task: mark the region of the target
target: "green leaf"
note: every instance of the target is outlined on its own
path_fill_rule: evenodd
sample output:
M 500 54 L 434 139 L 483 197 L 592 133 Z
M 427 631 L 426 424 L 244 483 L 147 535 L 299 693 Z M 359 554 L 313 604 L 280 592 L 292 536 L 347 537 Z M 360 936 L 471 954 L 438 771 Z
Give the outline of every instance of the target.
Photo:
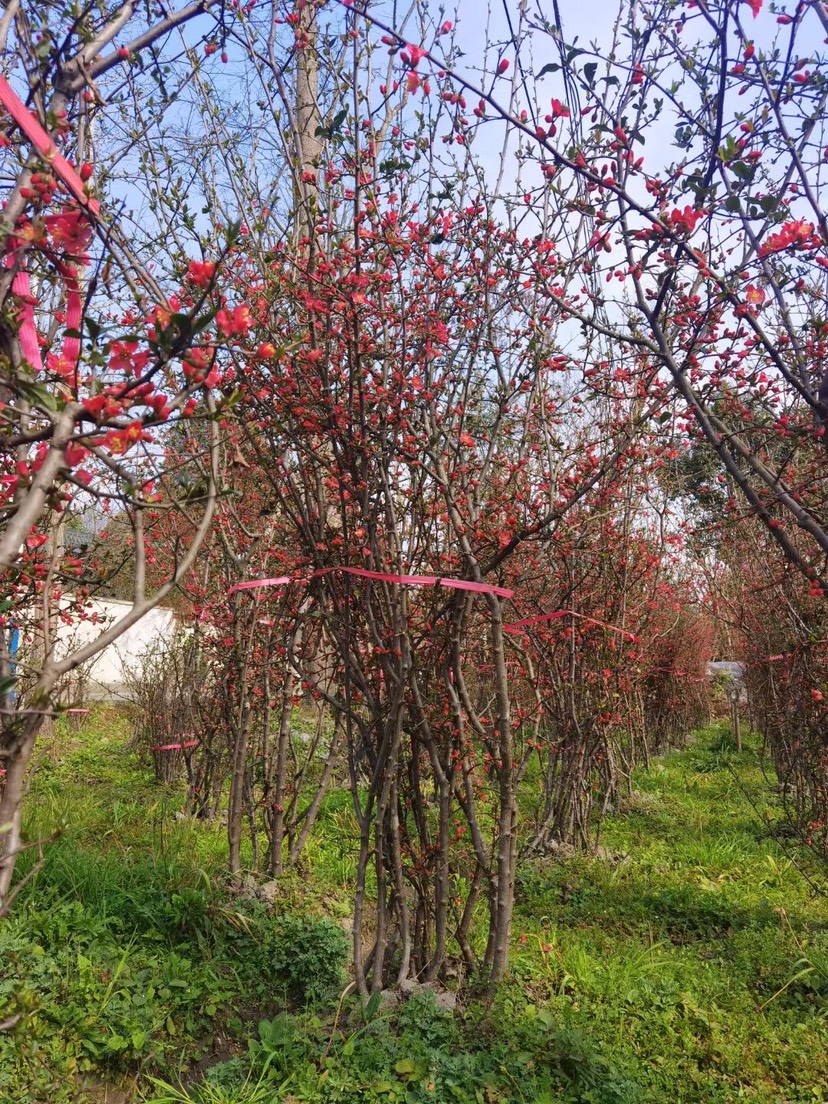
M 212 323 L 218 312 L 219 307 L 213 307 L 205 313 L 197 317 L 192 323 L 192 331 L 194 335 L 199 333 L 208 327 Z
M 34 405 L 38 406 L 42 409 L 54 412 L 58 410 L 58 404 L 57 397 L 43 385 L 22 382 L 18 384 L 21 391 Z
M 375 991 L 371 995 L 367 1003 L 364 1014 L 367 1021 L 373 1019 L 379 1009 L 381 996 L 379 991 Z
M 595 81 L 595 77 L 597 70 L 597 62 L 590 62 L 584 65 L 584 73 L 587 80 L 590 85 L 593 85 Z
M 147 1039 L 146 1031 L 136 1030 L 132 1032 L 131 1040 L 133 1048 L 136 1050 L 141 1050 L 145 1046 Z
M 719 147 L 718 156 L 723 162 L 728 163 L 735 160 L 740 152 L 740 148 L 732 135 L 728 135 L 722 146 Z
M 417 1068 L 414 1062 L 408 1058 L 404 1058 L 397 1061 L 394 1068 L 397 1073 L 407 1078 L 410 1078 L 417 1075 Z

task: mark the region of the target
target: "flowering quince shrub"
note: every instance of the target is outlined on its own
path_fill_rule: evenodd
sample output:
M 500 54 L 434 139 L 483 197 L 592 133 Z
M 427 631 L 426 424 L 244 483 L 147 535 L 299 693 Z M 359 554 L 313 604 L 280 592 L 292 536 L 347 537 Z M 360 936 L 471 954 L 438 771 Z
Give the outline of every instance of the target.
M 591 334 L 614 338 L 615 352 L 627 354 L 624 372 L 664 383 L 662 417 L 685 451 L 699 442 L 716 460 L 711 482 L 722 490 L 721 514 L 711 519 L 718 540 L 731 525 L 745 548 L 751 539 L 769 560 L 761 600 L 744 617 L 744 659 L 758 664 L 755 641 L 769 639 L 764 656 L 793 651 L 815 657 L 828 551 L 824 470 L 828 389 L 825 362 L 828 232 L 823 202 L 826 157 L 824 43 L 828 36 L 828 14 L 823 4 L 774 5 L 723 0 L 717 3 L 677 3 L 667 15 L 652 5 L 619 4 L 619 21 L 633 44 L 623 57 L 569 41 L 557 18 L 545 28 L 553 60 L 536 73 L 535 95 L 528 88 L 528 44 L 537 49 L 538 26 L 513 33 L 512 47 L 523 66 L 523 80 L 512 80 L 492 58 L 485 80 L 470 76 L 435 38 L 413 63 L 405 35 L 366 12 L 404 74 L 416 73 L 418 96 L 438 97 L 454 111 L 451 142 L 468 148 L 482 129 L 505 125 L 522 143 L 522 203 L 538 228 L 558 204 L 585 222 L 582 238 L 549 235 L 571 278 L 538 281 L 551 304 Z M 777 666 L 765 673 L 759 700 L 766 704 L 770 685 L 778 705 L 766 717 L 786 716 L 788 725 L 802 721 L 802 739 L 778 733 L 777 764 L 786 779 L 796 822 L 808 826 L 825 821 L 815 796 L 823 787 L 815 716 L 826 690 L 814 658 L 807 676 L 779 680 Z M 652 143 L 651 127 L 667 123 L 675 136 L 673 147 Z M 787 639 L 772 647 L 780 605 L 798 612 L 783 618 Z M 771 718 L 762 722 L 772 743 L 776 729 Z M 747 578 L 757 579 L 753 555 Z M 766 634 L 755 627 L 769 617 Z M 794 770 L 791 747 L 799 748 Z
M 374 18 L 401 71 L 436 72 L 444 109 L 453 111 L 453 143 L 472 144 L 479 130 L 505 124 L 525 143 L 524 221 L 542 228 L 550 207 L 549 188 L 554 185 L 555 203 L 584 220 L 584 235 L 574 247 L 556 247 L 582 279 L 539 284 L 562 314 L 616 339 L 617 348 L 635 351 L 637 372 L 661 371 L 675 398 L 678 432 L 699 432 L 753 515 L 766 527 L 781 556 L 805 573 L 818 571 L 828 549 L 823 523 L 821 482 L 793 485 L 757 444 L 756 432 L 764 425 L 794 449 L 825 438 L 824 315 L 828 235 L 821 200 L 826 145 L 823 74 L 811 48 L 828 33 L 825 5 L 797 5 L 793 13 L 779 13 L 762 3 L 722 2 L 711 4 L 681 3 L 664 19 L 652 9 L 621 3 L 619 19 L 635 44 L 624 58 L 568 47 L 536 75 L 536 94 L 492 65 L 493 82 L 477 90 L 437 39 L 415 61 L 403 37 Z M 656 121 L 675 126 L 675 145 L 650 149 L 649 133 Z M 808 536 L 804 546 L 789 537 L 790 524 Z M 569 80 L 566 100 L 555 83 L 563 71 Z M 514 43 L 515 49 L 543 32 L 536 28 Z M 546 29 L 553 53 L 560 28 Z M 478 90 L 484 95 L 474 111 L 467 110 Z M 598 80 L 602 65 L 610 75 Z
M 208 301 L 217 280 L 216 263 L 177 258 L 165 267 L 179 280 L 162 285 L 125 239 L 118 224 L 118 204 L 107 204 L 108 166 L 105 159 L 97 175 L 88 156 L 90 129 L 105 117 L 106 99 L 97 81 L 124 82 L 123 65 L 138 57 L 129 46 L 115 46 L 114 39 L 162 48 L 171 30 L 199 14 L 200 4 L 150 23 L 132 16 L 131 7 L 108 14 L 103 8 L 79 23 L 74 8 L 48 2 L 35 12 L 25 9 L 3 23 L 1 47 L 8 62 L 0 86 L 3 116 L 2 157 L 8 188 L 0 215 L 0 435 L 0 629 L 1 762 L 5 781 L 0 800 L 0 916 L 8 906 L 15 858 L 21 846 L 20 809 L 25 776 L 39 728 L 58 698 L 63 679 L 162 600 L 187 571 L 210 524 L 215 504 L 214 455 L 220 434 L 214 420 L 200 437 L 204 478 L 200 495 L 181 497 L 180 483 L 186 473 L 166 463 L 165 434 L 173 422 L 183 435 L 194 414 L 214 416 L 220 344 L 241 339 L 245 331 L 243 305 L 220 317 Z M 86 599 L 106 581 L 107 571 L 92 549 L 79 556 L 66 533 L 84 515 L 101 528 L 109 515 L 129 520 L 132 610 L 83 646 L 54 646 L 57 625 L 79 619 L 98 620 Z M 148 588 L 144 522 L 149 510 L 187 515 L 186 533 L 167 576 Z
M 408 137 L 381 153 L 378 136 L 350 131 L 351 149 L 324 162 L 331 216 L 318 214 L 314 237 L 332 239 L 324 249 L 311 242 L 246 250 L 243 240 L 226 263 L 227 283 L 249 303 L 250 342 L 231 351 L 221 387 L 235 389 L 216 525 L 186 586 L 213 673 L 206 684 L 222 722 L 225 769 L 230 773 L 228 828 L 231 869 L 238 870 L 243 827 L 260 856 L 259 833 L 264 829 L 272 872 L 294 855 L 315 805 L 312 793 L 299 836 L 290 827 L 305 768 L 290 774 L 290 708 L 303 693 L 329 718 L 320 775 L 346 776 L 360 829 L 355 930 L 360 933 L 371 864 L 378 891 L 376 947 L 365 956 L 359 933 L 353 943 L 357 983 L 364 992 L 410 975 L 436 978 L 450 953 L 498 977 L 506 966 L 517 852 L 554 838 L 587 842 L 594 817 L 646 748 L 675 734 L 664 721 L 677 695 L 670 679 L 696 677 L 705 659 L 703 646 L 688 657 L 671 637 L 682 587 L 681 535 L 660 529 L 643 495 L 676 450 L 653 426 L 666 396 L 661 382 L 603 348 L 575 361 L 554 338 L 562 316 L 545 287 L 567 277 L 567 263 L 550 237 L 537 241 L 498 220 L 462 178 L 453 204 L 423 210 L 401 163 Z M 489 916 L 489 940 L 481 955 L 471 944 L 472 922 L 479 911 Z M 154 530 L 157 559 L 170 556 L 170 528 Z M 541 761 L 544 792 L 518 790 Z M 205 770 L 219 761 L 214 735 L 203 739 Z M 355 213 L 351 177 L 358 163 L 361 197 Z M 217 321 L 229 331 L 237 316 L 224 306 Z M 433 583 L 462 580 L 477 591 Z M 655 717 L 664 729 L 645 731 Z
M 706 666 L 712 655 L 712 623 L 703 610 L 704 591 L 692 596 L 693 582 L 678 565 L 683 543 L 679 533 L 664 546 L 653 533 L 631 533 L 631 516 L 596 503 L 593 517 L 574 516 L 568 520 L 562 550 L 567 551 L 563 573 L 550 564 L 545 583 L 561 590 L 545 594 L 541 606 L 567 612 L 539 623 L 516 627 L 533 659 L 522 695 L 527 718 L 536 730 L 527 743 L 543 767 L 543 798 L 536 814 L 536 827 L 526 850 L 530 853 L 560 842 L 586 844 L 600 823 L 600 811 L 620 796 L 622 785 L 629 785 L 632 765 L 648 762 L 650 754 L 681 743 L 689 731 L 707 719 L 709 693 Z
M 290 532 L 277 510 L 267 480 L 252 462 L 236 423 L 227 422 L 219 457 L 220 485 L 227 490 L 218 503 L 213 528 L 202 547 L 194 570 L 183 581 L 176 602 L 180 622 L 186 627 L 189 654 L 199 671 L 198 684 L 187 687 L 191 706 L 184 727 L 199 743 L 191 755 L 188 806 L 193 815 L 212 818 L 219 813 L 224 783 L 231 777 L 228 812 L 230 867 L 235 874 L 241 869 L 242 818 L 256 826 L 251 837 L 255 864 L 279 875 L 287 855 L 295 862 L 306 843 L 339 756 L 340 732 L 326 730 L 321 701 L 313 735 L 302 746 L 294 746 L 291 723 L 294 710 L 308 690 L 298 671 L 325 681 L 325 643 L 301 585 L 260 588 L 248 595 L 236 586 L 274 575 L 285 580 L 286 568 L 303 580 L 299 567 L 284 551 L 290 545 Z M 151 550 L 153 575 L 165 577 L 182 532 L 173 533 L 163 514 L 148 519 L 147 538 Z M 321 775 L 314 772 L 322 759 Z
M 825 738 L 826 702 L 828 698 L 828 626 L 826 622 L 824 597 L 820 586 L 810 583 L 789 567 L 777 565 L 766 546 L 740 525 L 725 537 L 719 588 L 724 615 L 737 626 L 752 725 L 763 735 L 780 787 L 785 817 L 800 839 L 824 862 L 828 857 L 828 772 L 828 749 Z M 768 605 L 756 603 L 751 595 L 758 593 L 769 595 Z
M 825 744 L 823 704 L 828 679 L 824 591 L 815 569 L 802 574 L 791 562 L 778 561 L 769 535 L 758 530 L 737 496 L 737 487 L 721 477 L 712 477 L 709 460 L 699 463 L 702 454 L 698 447 L 694 451 L 696 474 L 684 483 L 685 500 L 699 510 L 695 540 L 707 564 L 708 602 L 716 623 L 729 641 L 718 653 L 736 656 L 743 662 L 748 714 L 754 729 L 762 734 L 771 765 L 779 779 L 784 815 L 803 843 L 812 848 L 823 861 L 826 857 L 825 816 Z M 787 477 L 796 485 L 821 478 L 824 465 L 822 441 L 811 439 L 810 444 L 788 455 Z M 785 444 L 769 436 L 766 426 L 756 440 L 771 462 L 777 461 Z M 802 534 L 793 537 L 801 551 L 808 545 Z M 770 526 L 782 525 L 776 505 Z
M 61 354 L 47 353 L 44 365 L 21 358 L 6 377 L 7 393 L 2 405 L 8 433 L 2 509 L 6 520 L 1 537 L 5 571 L 4 616 L 7 626 L 26 626 L 33 638 L 30 646 L 44 656 L 39 668 L 30 668 L 31 678 L 16 681 L 15 713 L 7 736 L 11 757 L 27 717 L 38 717 L 61 677 L 115 637 L 112 627 L 103 632 L 100 639 L 66 657 L 54 653 L 50 624 L 59 609 L 66 616 L 62 590 L 73 588 L 72 606 L 83 616 L 83 597 L 94 581 L 94 569 L 63 553 L 54 536 L 66 511 L 96 500 L 127 504 L 132 513 L 136 571 L 133 619 L 157 601 L 158 591 L 148 599 L 142 565 L 146 555 L 140 530 L 145 509 L 176 509 L 176 494 L 169 489 L 162 466 L 157 463 L 158 429 L 173 419 L 187 419 L 207 400 L 218 378 L 213 341 L 204 332 L 212 317 L 180 313 L 176 296 L 142 316 L 133 310 L 119 321 L 123 337 L 98 335 L 87 357 L 67 356 L 68 337 Z M 195 508 L 198 519 L 181 556 L 195 551 L 209 523 L 212 508 L 209 491 Z M 14 318 L 23 305 L 13 289 L 7 302 Z M 40 271 L 40 286 L 45 288 L 49 270 Z

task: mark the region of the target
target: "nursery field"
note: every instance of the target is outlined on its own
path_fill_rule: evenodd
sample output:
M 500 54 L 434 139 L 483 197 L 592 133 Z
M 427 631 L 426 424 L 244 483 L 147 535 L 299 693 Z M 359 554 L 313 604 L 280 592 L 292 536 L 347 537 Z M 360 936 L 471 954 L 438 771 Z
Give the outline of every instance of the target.
M 698 0 L 455 0 L 170 0 L 169 4 L 6 0 L 0 18 L 0 156 L 3 180 L 0 297 L 0 1104 L 828 1104 L 828 3 Z
M 0 1100 L 25 1104 L 144 1101 L 246 1104 L 352 1101 L 564 1102 L 591 1104 L 757 1101 L 766 1104 L 802 1104 L 828 1098 L 828 902 L 796 867 L 806 860 L 776 831 L 774 799 L 753 741 L 737 756 L 725 726 L 702 731 L 691 746 L 636 772 L 632 793 L 606 820 L 597 855 L 551 854 L 521 866 L 510 973 L 493 997 L 484 997 L 471 979 L 436 994 L 425 987 L 365 1004 L 340 996 L 347 983 L 349 910 L 355 866 L 348 794 L 334 790 L 302 869 L 270 888 L 273 903 L 231 895 L 223 884 L 224 829 L 176 816 L 183 799 L 176 786 L 162 786 L 127 747 L 128 727 L 117 714 L 100 711 L 80 734 L 58 727 L 55 745 L 44 753 L 28 806 L 27 836 L 46 838 L 42 867 L 28 880 L 0 934 L 0 1020 L 20 1019 L 0 1037 Z M 37 858 L 30 850 L 17 870 L 23 879 Z

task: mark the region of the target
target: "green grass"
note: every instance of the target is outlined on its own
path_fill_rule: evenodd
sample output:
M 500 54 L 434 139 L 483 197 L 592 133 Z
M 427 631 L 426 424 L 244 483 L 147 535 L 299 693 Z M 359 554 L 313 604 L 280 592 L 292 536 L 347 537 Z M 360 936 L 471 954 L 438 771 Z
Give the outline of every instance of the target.
M 301 869 L 285 878 L 281 916 L 236 901 L 223 890 L 224 828 L 177 819 L 182 795 L 153 781 L 150 770 L 129 751 L 126 722 L 111 712 L 99 712 L 79 737 L 60 730 L 56 755 L 43 758 L 26 819 L 29 838 L 56 837 L 10 920 L 0 925 L 0 1020 L 21 1012 L 16 1029 L 0 1036 L 0 1101 L 45 1104 L 104 1099 L 99 1087 L 121 1085 L 137 1099 L 167 1104 L 332 1104 L 336 1101 L 611 1104 L 719 1104 L 747 1100 L 763 1104 L 813 1104 L 828 1097 L 828 905 L 797 869 L 809 856 L 782 850 L 772 828 L 778 812 L 751 740 L 740 756 L 731 751 L 725 730 L 712 728 L 689 749 L 667 756 L 634 776 L 634 794 L 602 828 L 606 858 L 541 859 L 525 865 L 519 875 L 511 976 L 488 1006 L 466 998 L 457 1016 L 440 1013 L 427 992 L 392 1010 L 346 1004 L 334 1024 L 333 1005 L 344 954 L 342 929 L 324 918 L 346 915 L 354 866 L 350 798 L 336 791 L 328 797 Z
M 514 970 L 536 1002 L 562 1015 L 608 1052 L 652 1100 L 792 1102 L 821 1100 L 828 1081 L 828 901 L 814 892 L 767 830 L 777 814 L 752 744 L 740 756 L 728 751 L 721 729 L 711 729 L 694 747 L 668 756 L 634 777 L 637 800 L 606 823 L 602 842 L 614 855 L 611 862 L 579 857 L 522 871 L 517 926 L 526 937 L 514 957 Z M 808 863 L 808 857 L 795 852 L 797 863 Z
M 243 1036 L 245 1018 L 282 1009 L 288 1001 L 316 995 L 333 979 L 338 984 L 347 947 L 341 928 L 317 915 L 274 917 L 256 905 L 239 903 L 223 889 L 224 827 L 175 818 L 183 799 L 174 789 L 158 784 L 128 748 L 128 730 L 122 718 L 112 711 L 101 711 L 78 738 L 59 727 L 55 746 L 61 754 L 43 758 L 28 805 L 24 834 L 30 839 L 48 839 L 44 864 L 21 894 L 9 919 L 0 924 L 0 1021 L 23 1014 L 14 1030 L 0 1035 L 0 1101 L 45 1104 L 93 1099 L 79 1087 L 89 1080 L 130 1084 L 146 1070 L 175 1070 L 212 1053 L 216 1034 Z M 36 858 L 32 849 L 21 857 L 17 874 L 24 876 Z M 290 949 L 304 939 L 305 957 L 298 962 Z M 285 909 L 298 907 L 286 888 Z

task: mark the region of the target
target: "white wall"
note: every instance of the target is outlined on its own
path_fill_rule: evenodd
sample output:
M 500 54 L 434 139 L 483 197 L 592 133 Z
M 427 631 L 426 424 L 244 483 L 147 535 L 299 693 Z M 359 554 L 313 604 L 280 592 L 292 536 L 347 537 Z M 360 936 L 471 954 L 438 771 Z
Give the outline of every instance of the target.
M 176 616 L 170 609 L 156 608 L 128 629 L 113 643 L 109 645 L 83 668 L 88 674 L 86 697 L 91 700 L 116 700 L 125 697 L 124 667 L 137 666 L 143 653 L 162 643 L 171 641 L 176 629 Z M 89 609 L 103 619 L 103 623 L 94 624 L 84 621 L 68 625 L 60 624 L 56 632 L 56 655 L 62 656 L 99 636 L 101 632 L 129 612 L 133 606 L 129 602 L 111 599 L 91 599 Z

